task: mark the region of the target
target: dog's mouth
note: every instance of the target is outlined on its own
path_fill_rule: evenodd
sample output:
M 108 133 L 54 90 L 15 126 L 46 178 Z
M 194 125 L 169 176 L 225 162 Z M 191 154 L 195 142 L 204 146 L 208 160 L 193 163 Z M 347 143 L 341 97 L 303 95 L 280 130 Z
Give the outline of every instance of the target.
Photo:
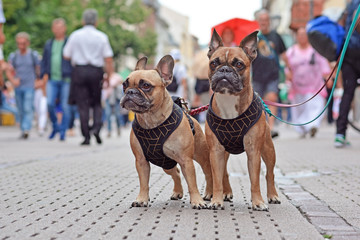
M 135 97 L 130 97 L 127 95 L 126 95 L 121 99 L 120 106 L 128 110 L 130 110 L 136 113 L 144 113 L 150 110 L 151 104 L 143 99 Z
M 239 79 L 234 79 L 234 77 L 221 76 L 217 76 L 214 74 L 212 78 L 211 85 L 211 87 L 214 92 L 218 92 L 223 93 L 227 91 L 227 92 L 232 93 L 239 92 L 243 89 L 243 85 L 241 80 Z
M 214 92 L 218 92 L 222 93 L 224 92 L 235 93 L 241 91 L 243 88 L 243 83 L 237 72 L 236 72 L 229 66 L 225 65 L 220 67 L 215 71 L 211 77 L 211 87 Z

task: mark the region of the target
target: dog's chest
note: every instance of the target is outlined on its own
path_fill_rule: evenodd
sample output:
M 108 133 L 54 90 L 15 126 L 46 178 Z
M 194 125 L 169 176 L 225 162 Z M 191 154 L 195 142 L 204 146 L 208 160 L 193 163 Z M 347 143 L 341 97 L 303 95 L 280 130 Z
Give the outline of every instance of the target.
M 239 100 L 237 96 L 236 96 L 220 94 L 218 95 L 214 95 L 214 96 L 218 110 L 220 114 L 219 114 L 222 118 L 227 119 L 231 119 L 236 118 L 239 114 L 239 113 L 237 109 L 237 104 L 239 104 Z
M 259 97 L 254 94 L 253 101 L 245 112 L 235 118 L 230 119 L 226 119 L 222 116 L 217 116 L 213 111 L 211 101 L 207 115 L 207 122 L 209 127 L 219 141 L 220 144 L 224 146 L 226 151 L 232 154 L 239 154 L 245 151 L 243 140 L 245 135 L 248 131 L 259 119 L 263 111 L 263 106 L 261 101 Z
M 146 160 L 152 163 L 165 169 L 170 169 L 174 167 L 177 163 L 175 160 L 171 159 L 164 154 L 163 150 L 163 146 L 168 137 L 175 131 L 180 124 L 182 120 L 183 116 L 183 110 L 175 104 L 173 104 L 173 110 L 171 115 L 160 125 L 154 128 L 150 129 L 145 129 L 140 126 L 136 118 L 135 119 L 132 125 L 133 130 L 135 135 L 139 142 Z

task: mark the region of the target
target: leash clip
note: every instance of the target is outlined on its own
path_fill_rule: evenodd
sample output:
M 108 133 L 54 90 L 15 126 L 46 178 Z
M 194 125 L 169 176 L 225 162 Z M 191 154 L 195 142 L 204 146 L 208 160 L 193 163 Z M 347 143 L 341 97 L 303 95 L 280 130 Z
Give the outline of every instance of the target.
M 172 98 L 175 103 L 176 104 L 182 108 L 186 113 L 190 113 L 188 112 L 190 111 L 188 106 L 188 102 L 186 102 L 184 98 L 175 96 L 172 96 Z
M 185 101 L 185 99 L 181 97 L 179 98 L 181 106 L 186 112 L 187 114 L 189 111 L 188 103 L 189 105 L 189 103 Z

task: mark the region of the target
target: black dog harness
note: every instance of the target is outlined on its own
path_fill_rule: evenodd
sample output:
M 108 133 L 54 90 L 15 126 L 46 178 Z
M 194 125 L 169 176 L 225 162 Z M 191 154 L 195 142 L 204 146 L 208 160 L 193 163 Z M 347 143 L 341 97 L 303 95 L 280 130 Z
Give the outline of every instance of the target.
M 164 169 L 170 169 L 176 166 L 177 162 L 174 160 L 166 156 L 163 151 L 163 146 L 168 137 L 172 134 L 182 121 L 183 115 L 183 109 L 174 103 L 173 106 L 173 110 L 170 116 L 160 125 L 152 129 L 145 129 L 140 126 L 136 118 L 136 114 L 132 126 L 132 128 L 141 146 L 146 159 L 148 161 Z M 188 117 L 190 125 L 193 129 L 193 124 L 192 120 Z
M 246 111 L 239 116 L 233 119 L 223 119 L 219 117 L 213 112 L 212 107 L 212 103 L 213 95 L 211 98 L 209 107 L 207 115 L 207 121 L 210 128 L 215 135 L 219 141 L 225 148 L 226 151 L 232 154 L 239 154 L 245 151 L 243 141 L 244 136 L 253 125 L 257 122 L 261 115 L 263 110 L 263 105 L 258 95 L 254 92 L 252 101 L 250 105 Z

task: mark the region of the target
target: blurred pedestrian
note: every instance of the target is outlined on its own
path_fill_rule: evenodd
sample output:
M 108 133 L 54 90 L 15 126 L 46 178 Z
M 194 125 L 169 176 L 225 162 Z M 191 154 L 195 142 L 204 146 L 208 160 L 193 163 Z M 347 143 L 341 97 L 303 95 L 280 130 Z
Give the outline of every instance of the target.
M 255 19 L 259 24 L 260 32 L 258 35 L 259 39 L 258 44 L 258 54 L 252 65 L 253 69 L 253 86 L 255 91 L 265 100 L 274 102 L 278 102 L 278 92 L 280 65 L 279 58 L 282 57 L 286 64 L 286 58 L 285 54 L 286 48 L 284 43 L 280 35 L 275 30 L 271 30 L 270 25 L 270 17 L 268 11 L 263 8 L 255 13 Z M 271 117 L 268 120 L 272 137 L 277 137 L 279 133 L 274 130 L 274 124 L 275 118 Z M 275 106 L 269 106 L 270 111 L 276 115 L 277 109 Z
M 122 84 L 122 80 L 121 76 L 117 73 L 113 73 L 110 79 L 109 80 L 108 85 L 106 82 L 104 85 L 103 93 L 103 97 L 105 108 L 105 120 L 107 124 L 107 128 L 108 132 L 107 136 L 111 138 L 112 128 L 112 124 L 111 117 L 114 115 L 117 128 L 117 135 L 120 136 L 121 130 L 121 116 L 122 118 L 120 111 L 121 106 L 120 105 L 120 99 L 122 98 L 123 94 Z
M 60 133 L 60 141 L 65 141 L 66 131 L 69 125 L 70 111 L 68 103 L 70 85 L 72 69 L 71 63 L 63 57 L 63 49 L 67 41 L 66 32 L 66 21 L 62 18 L 53 19 L 52 26 L 52 31 L 54 35 L 54 38 L 49 39 L 44 46 L 43 56 L 41 64 L 41 76 L 47 84 L 46 85 L 46 90 L 48 101 L 48 109 L 49 115 L 52 125 L 52 130 L 49 139 L 53 139 L 57 133 Z M 61 122 L 59 123 L 56 113 L 56 101 L 58 100 L 62 110 Z
M 358 84 L 358 80 L 360 77 L 360 26 L 359 19 L 355 19 L 358 21 L 358 26 L 351 36 L 347 51 L 346 52 L 341 70 L 342 70 L 343 83 L 343 87 L 344 91 L 341 100 L 338 119 L 337 118 L 336 126 L 335 147 L 340 148 L 350 145 L 346 138 L 346 133 L 348 122 L 348 116 L 350 109 L 354 96 L 355 90 Z M 352 0 L 348 5 L 346 9 L 347 15 L 345 25 L 345 32 L 348 32 L 351 24 L 353 20 L 355 12 L 360 4 L 360 0 Z
M 312 97 L 324 85 L 324 80 L 329 74 L 331 70 L 328 61 L 312 48 L 309 42 L 305 28 L 301 27 L 296 31 L 296 39 L 297 43 L 288 49 L 286 53 L 288 61 L 287 79 L 291 81 L 291 85 L 289 93 L 289 98 L 292 103 L 300 103 Z M 297 123 L 306 123 L 316 118 L 324 108 L 327 94 L 325 87 L 317 96 L 307 103 L 303 105 L 291 108 L 293 120 Z M 322 115 L 316 120 L 303 126 L 296 126 L 295 129 L 299 132 L 301 137 L 304 138 L 308 133 L 313 138 L 317 132 L 322 120 Z
M 2 1 L 3 0 L 0 0 L 0 107 L 2 106 L 2 102 L 3 98 L 2 93 L 2 88 L 5 87 L 5 84 L 3 76 L 3 70 L 5 66 L 3 51 L 2 46 L 3 48 L 3 44 L 5 41 L 5 36 L 3 32 L 3 25 L 6 21 L 3 10 Z
M 205 105 L 209 103 L 210 101 L 211 95 L 210 86 L 208 78 L 208 69 L 209 71 L 208 59 L 207 55 L 208 49 L 203 49 L 199 51 L 195 54 L 194 61 L 192 68 L 194 76 L 196 80 L 195 87 L 195 93 L 194 98 L 191 105 L 193 109 L 194 108 L 200 107 Z M 203 112 L 198 115 L 200 116 L 195 116 L 199 122 L 205 122 L 206 116 L 206 112 Z
M 81 130 L 84 140 L 80 145 L 90 145 L 89 109 L 93 109 L 93 124 L 91 128 L 98 144 L 102 143 L 100 136 L 100 132 L 102 125 L 102 116 L 101 95 L 102 83 L 104 72 L 103 66 L 107 75 L 106 82 L 113 72 L 113 52 L 109 42 L 108 36 L 104 33 L 96 29 L 98 14 L 95 9 L 86 9 L 83 13 L 82 20 L 84 26 L 80 29 L 73 32 L 70 36 L 63 50 L 64 57 L 71 60 L 72 65 L 74 66 L 73 75 L 74 84 L 70 87 L 74 87 L 73 92 L 78 109 L 80 117 Z
M 15 95 L 14 90 L 11 83 L 8 80 L 6 83 L 5 81 L 2 91 L 2 97 L 0 107 L 0 112 L 7 112 L 11 113 L 15 116 L 16 122 L 19 122 L 18 113 L 16 106 Z
M 230 28 L 229 27 L 225 28 L 222 32 L 221 36 L 223 43 L 224 47 L 236 47 L 236 43 L 234 41 L 235 36 L 233 30 Z
M 173 58 L 175 62 L 175 63 L 173 71 L 173 80 L 171 84 L 167 86 L 167 90 L 168 90 L 171 96 L 176 96 L 184 98 L 186 100 L 188 100 L 188 92 L 187 75 L 187 71 L 185 65 L 181 63 L 181 54 L 179 50 L 177 49 L 172 49 L 170 53 L 170 54 Z
M 44 82 L 41 87 L 36 88 L 34 94 L 34 108 L 35 116 L 37 127 L 37 129 L 39 136 L 43 136 L 45 132 L 45 127 L 46 129 L 48 115 L 47 112 L 47 104 L 46 89 L 45 91 L 46 86 Z
M 30 48 L 30 37 L 28 33 L 24 32 L 19 32 L 15 37 L 18 50 L 11 53 L 8 59 L 8 66 L 6 69 L 6 74 L 9 80 L 15 88 L 16 103 L 18 110 L 20 125 L 22 139 L 27 139 L 32 126 L 34 103 L 34 94 L 35 90 L 43 86 L 43 82 L 40 78 L 40 63 L 38 53 Z

